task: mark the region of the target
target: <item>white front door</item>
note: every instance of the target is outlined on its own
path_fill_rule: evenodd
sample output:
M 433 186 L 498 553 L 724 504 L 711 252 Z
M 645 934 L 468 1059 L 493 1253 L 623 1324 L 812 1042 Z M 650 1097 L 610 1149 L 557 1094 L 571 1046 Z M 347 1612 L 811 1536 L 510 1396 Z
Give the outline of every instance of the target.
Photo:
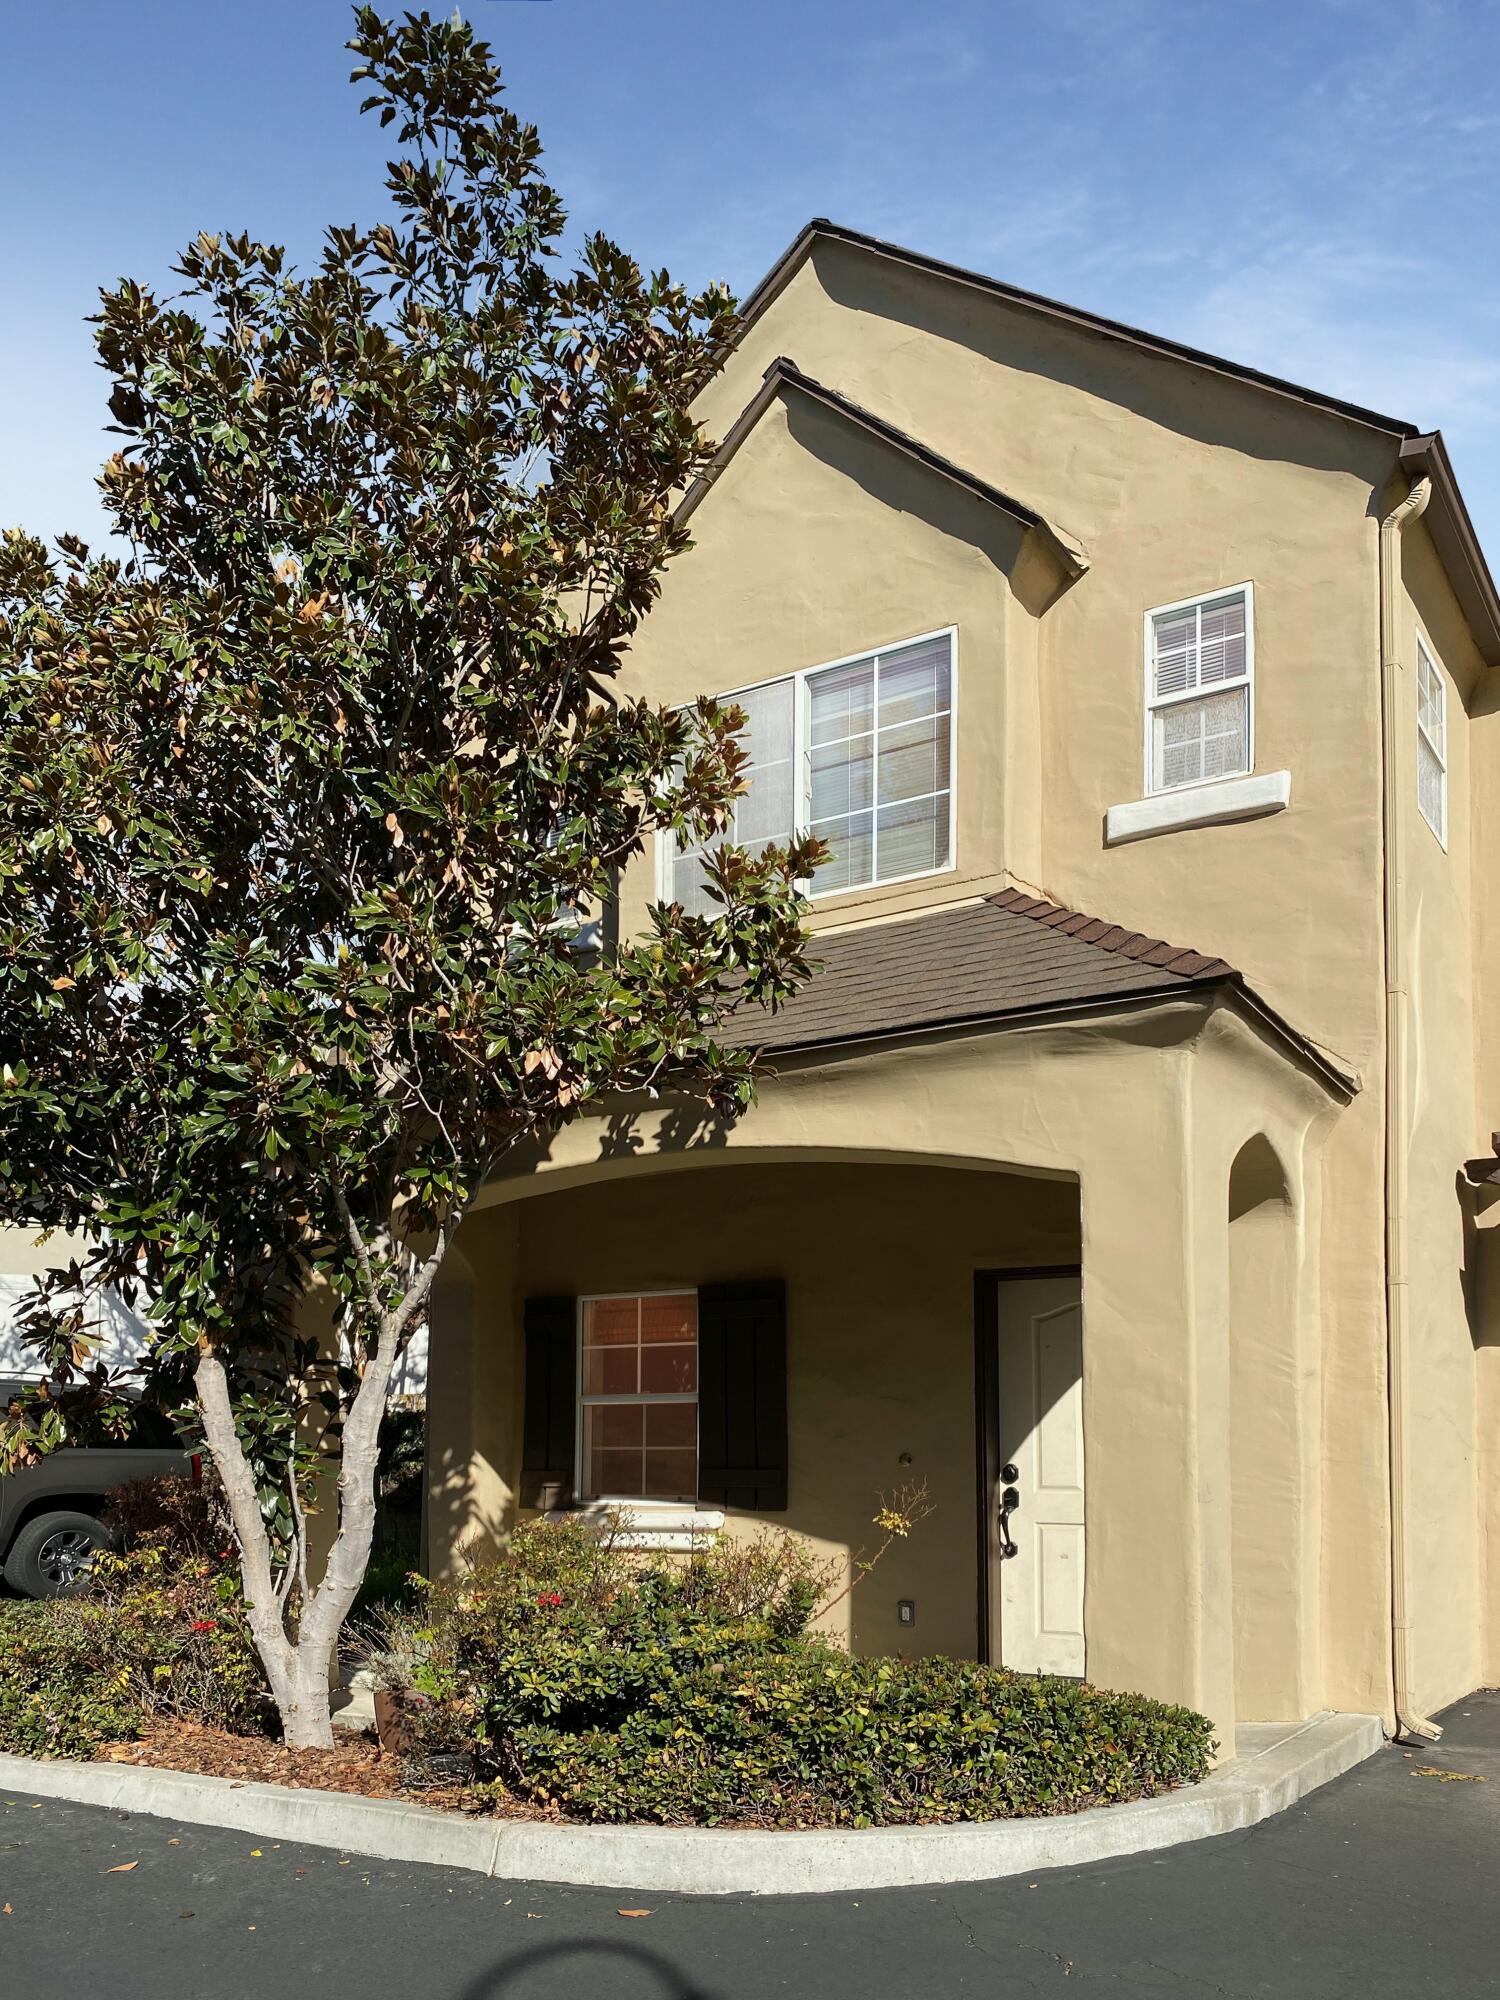
M 998 1388 L 999 1400 L 997 1510 L 1009 1499 L 1000 1540 L 1000 1661 L 1018 1671 L 1084 1676 L 1084 1478 L 1081 1295 L 1078 1275 L 998 1280 Z

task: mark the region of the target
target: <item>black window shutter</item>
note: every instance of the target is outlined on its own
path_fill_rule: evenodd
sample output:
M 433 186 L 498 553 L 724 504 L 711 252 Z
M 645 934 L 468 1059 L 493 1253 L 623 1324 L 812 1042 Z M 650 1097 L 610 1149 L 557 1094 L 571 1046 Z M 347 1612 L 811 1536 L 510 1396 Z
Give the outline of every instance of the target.
M 786 1510 L 788 1499 L 785 1285 L 780 1279 L 706 1285 L 699 1290 L 699 1501 L 765 1512 Z
M 576 1424 L 577 1327 L 575 1298 L 568 1296 L 528 1298 L 524 1307 L 525 1371 L 521 1505 L 549 1510 L 571 1504 L 573 1497 Z

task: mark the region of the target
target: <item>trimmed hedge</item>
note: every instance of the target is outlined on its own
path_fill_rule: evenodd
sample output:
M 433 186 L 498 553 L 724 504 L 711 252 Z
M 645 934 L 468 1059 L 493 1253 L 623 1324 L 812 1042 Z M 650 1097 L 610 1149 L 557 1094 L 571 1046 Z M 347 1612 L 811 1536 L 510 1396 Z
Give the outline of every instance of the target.
M 952 1659 L 855 1658 L 806 1629 L 826 1580 L 790 1537 L 767 1535 L 748 1549 L 725 1541 L 685 1562 L 628 1558 L 579 1525 L 536 1522 L 517 1531 L 509 1557 L 431 1592 L 425 1626 L 388 1621 L 389 1647 L 376 1666 L 383 1681 L 419 1695 L 414 1724 L 424 1749 L 475 1755 L 481 1775 L 510 1794 L 585 1820 L 720 1824 L 867 1826 L 1048 1814 L 1151 1795 L 1206 1775 L 1213 1738 L 1209 1720 L 1184 1709 L 1063 1679 L 1025 1676 Z

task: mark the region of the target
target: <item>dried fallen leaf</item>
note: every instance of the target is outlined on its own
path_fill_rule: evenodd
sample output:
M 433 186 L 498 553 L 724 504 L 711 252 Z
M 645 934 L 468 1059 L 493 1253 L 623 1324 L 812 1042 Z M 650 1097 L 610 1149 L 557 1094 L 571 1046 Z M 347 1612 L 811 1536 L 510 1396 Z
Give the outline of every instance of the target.
M 1487 1782 L 1485 1775 L 1430 1766 L 1414 1766 L 1409 1775 L 1420 1777 L 1435 1777 L 1441 1782 Z
M 7 1916 L 13 1914 L 13 1909 L 10 1903 L 6 1902 L 0 1910 L 0 1913 Z
M 166 1844 L 174 1847 L 181 1844 L 179 1837 L 169 1837 Z
M 132 1872 L 139 1864 L 137 1859 L 127 1863 L 115 1865 L 103 1872 L 110 1873 Z
M 648 1917 L 652 1912 L 648 1909 L 619 1909 L 616 1914 L 624 1918 L 641 1918 Z

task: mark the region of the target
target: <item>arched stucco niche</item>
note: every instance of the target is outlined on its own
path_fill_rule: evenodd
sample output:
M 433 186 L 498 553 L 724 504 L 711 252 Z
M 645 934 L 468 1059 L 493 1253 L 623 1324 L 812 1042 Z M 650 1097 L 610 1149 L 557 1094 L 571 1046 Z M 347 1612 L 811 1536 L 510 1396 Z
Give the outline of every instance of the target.
M 1303 1396 L 1298 1353 L 1298 1215 L 1290 1179 L 1269 1139 L 1258 1133 L 1243 1144 L 1229 1169 L 1227 1238 L 1231 1408 L 1232 1553 L 1236 1711 L 1241 1718 L 1281 1719 L 1305 1713 L 1301 1668 L 1304 1609 L 1304 1533 Z

